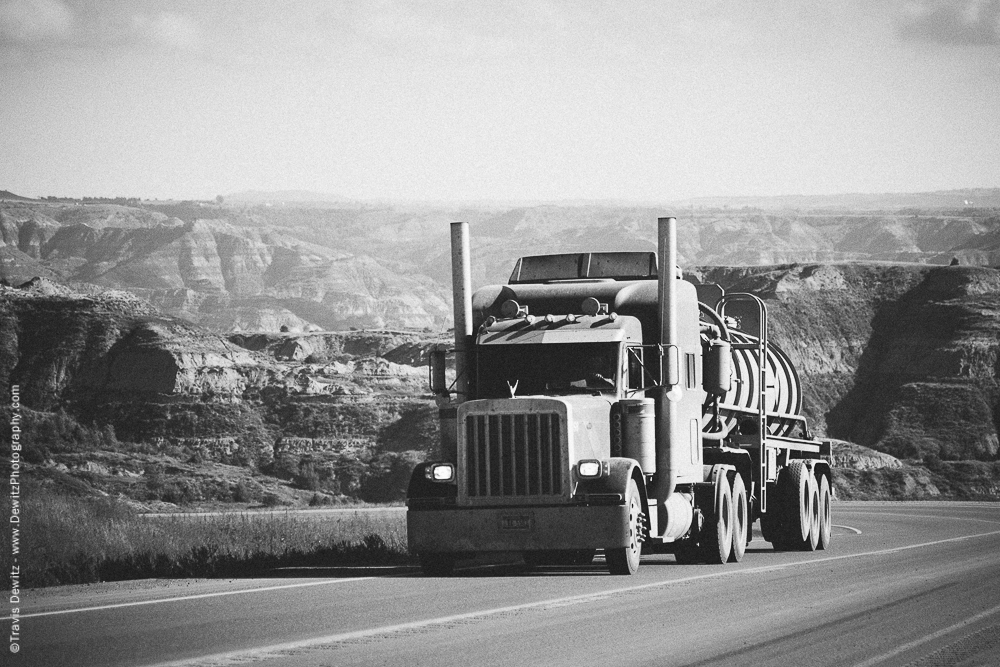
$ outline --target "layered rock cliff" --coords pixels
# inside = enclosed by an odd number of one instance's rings
[[[87,283],[131,290],[165,311],[218,330],[345,329],[353,326],[446,327],[450,311],[445,290],[428,277],[393,261],[378,260],[366,253],[352,253],[298,239],[236,215],[235,220],[201,219],[182,221],[151,210],[102,205],[30,205],[19,202],[0,204],[0,277],[15,285],[34,276],[44,276],[70,283]],[[205,209],[204,214],[220,213],[217,209]]]
[[[764,298],[768,306],[772,338],[789,356],[801,376],[805,399],[805,413],[817,431],[903,457],[996,460],[1000,415],[1000,270],[981,267],[865,264],[805,265],[770,267],[704,269],[696,272],[700,279],[720,283],[729,291],[750,291]]]

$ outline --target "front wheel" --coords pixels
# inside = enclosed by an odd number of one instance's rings
[[[629,542],[627,546],[606,549],[606,559],[609,571],[613,575],[632,575],[636,573],[639,566],[641,550],[641,534],[642,526],[641,519],[642,507],[638,487],[634,479],[629,481],[626,496],[626,506],[628,510],[627,523],[628,538]]]

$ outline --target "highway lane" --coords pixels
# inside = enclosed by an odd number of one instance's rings
[[[922,658],[921,664],[1000,664],[1000,505],[965,503],[836,503],[834,548],[818,553],[776,553],[757,536],[742,564],[723,566],[680,566],[669,556],[645,557],[637,577],[611,577],[600,563],[584,568],[542,568],[532,573],[511,565],[471,568],[450,579],[425,578],[409,568],[349,570],[287,571],[271,579],[155,582],[26,593],[22,606],[22,651],[11,664],[38,665],[462,665],[579,665],[603,662],[618,665],[909,665]]]

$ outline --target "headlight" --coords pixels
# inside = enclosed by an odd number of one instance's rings
[[[601,461],[597,460],[582,460],[578,463],[577,470],[578,476],[582,478],[595,478],[601,476],[603,467]]]
[[[428,466],[425,470],[425,475],[427,479],[437,482],[449,482],[455,479],[455,470],[453,464],[449,463],[436,463]]]

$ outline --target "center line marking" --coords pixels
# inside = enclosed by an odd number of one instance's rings
[[[392,634],[473,619],[482,618],[531,609],[544,609],[598,601],[625,593],[664,587],[713,578],[772,572],[795,567],[820,564],[840,560],[885,555],[914,549],[984,537],[1000,535],[999,531],[995,531],[861,553],[810,559],[774,565],[735,569],[654,582],[599,592],[576,595],[417,621],[329,635],[297,641],[203,656],[175,661],[155,663],[147,667],[195,667],[201,665],[234,665],[280,657],[284,652],[313,648],[318,648],[355,639]]]

